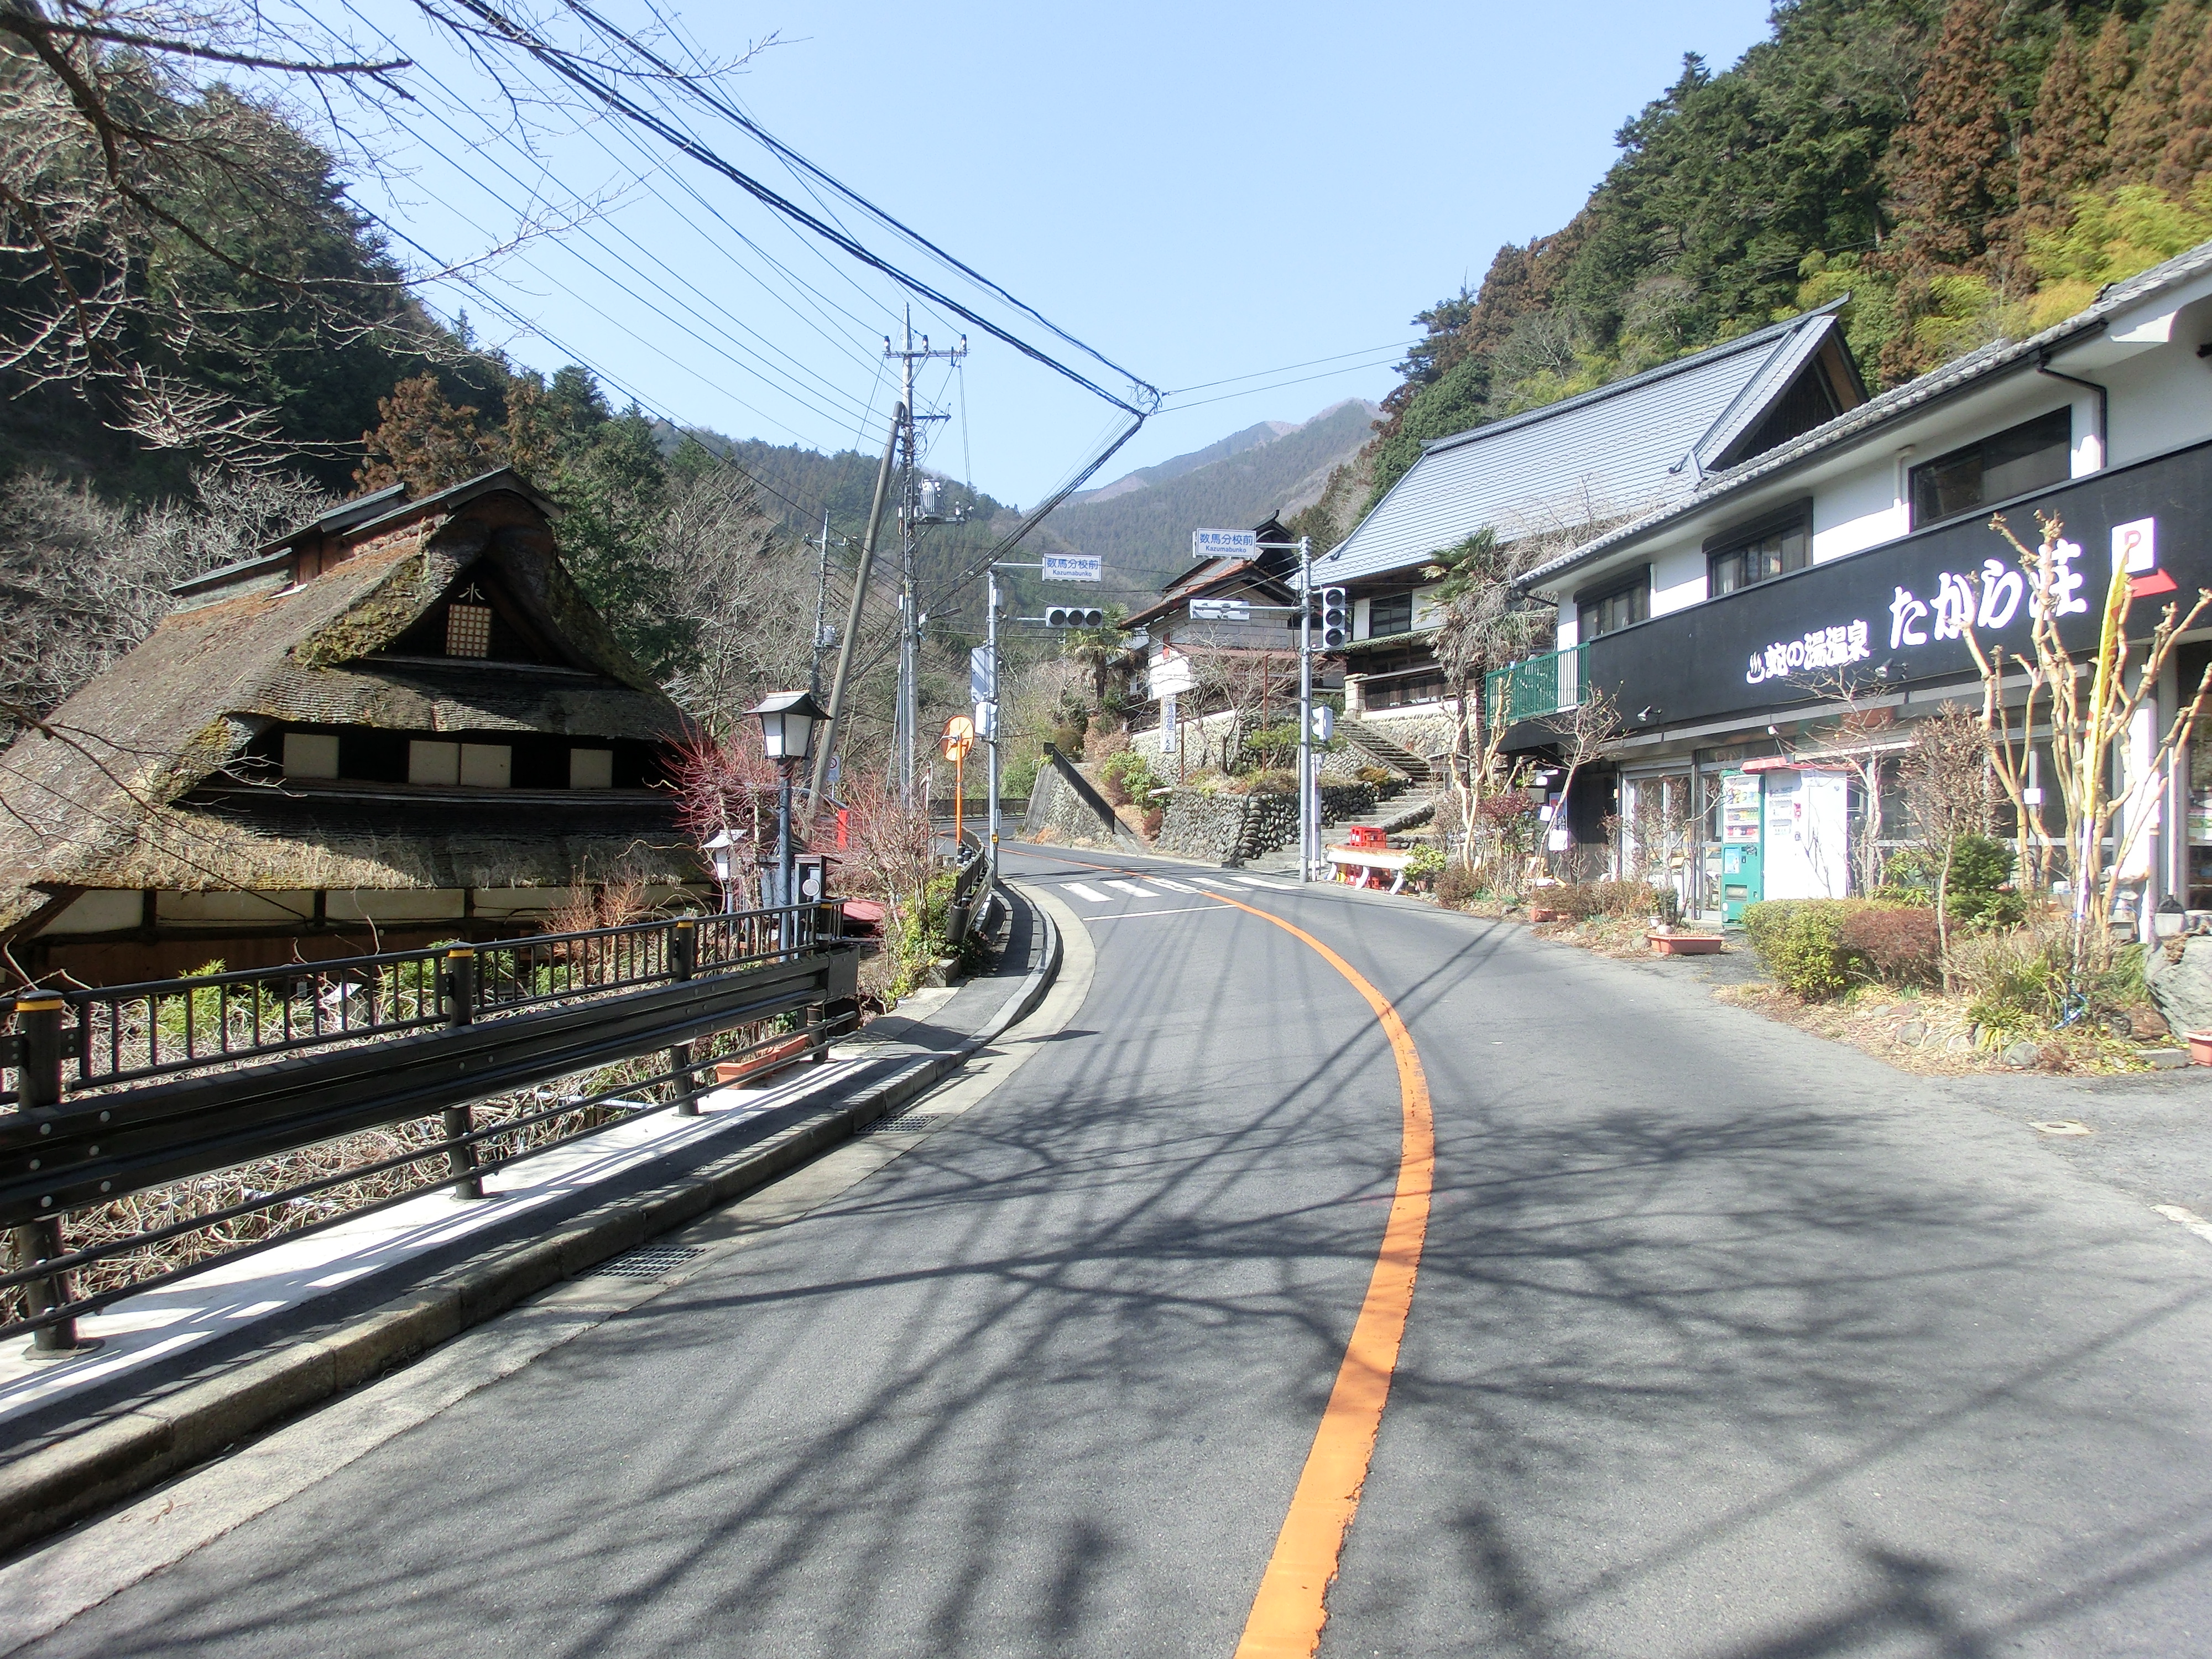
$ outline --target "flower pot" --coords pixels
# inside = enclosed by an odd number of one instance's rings
[[[757,1084],[804,1056],[809,1050],[809,1038],[802,1034],[770,1044],[738,1060],[715,1063],[716,1085],[727,1086],[743,1082]]]
[[[1723,942],[1722,936],[1711,935],[1664,933],[1654,932],[1646,934],[1655,953],[1664,956],[1683,956],[1716,954],[1721,951]]]
[[[1556,922],[1563,919],[1563,913],[1555,908],[1532,905],[1528,909],[1528,920],[1533,924]]]
[[[2212,1032],[2188,1034],[2185,1037],[2191,1063],[2201,1066],[2212,1066]]]

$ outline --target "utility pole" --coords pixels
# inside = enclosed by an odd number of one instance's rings
[[[902,438],[904,465],[901,500],[900,638],[897,704],[894,730],[894,766],[902,797],[911,804],[915,787],[921,618],[915,589],[915,550],[921,513],[918,428],[921,417],[915,411],[914,391],[915,364],[934,357],[958,361],[968,352],[964,336],[955,349],[932,350],[926,335],[916,349],[909,307],[905,311],[902,347],[895,349],[886,337],[884,356],[902,362]]]
[[[1300,881],[1306,884],[1314,878],[1319,830],[1319,812],[1313,762],[1312,593],[1310,537],[1301,537],[1298,544],[1299,568],[1299,721]]]
[[[810,692],[818,702],[822,694],[821,677],[823,653],[827,644],[826,623],[828,556],[830,544],[830,522],[829,510],[824,507],[819,550],[817,608],[810,672]]]
[[[988,665],[988,702],[978,709],[978,724],[986,744],[988,817],[987,879],[994,887],[998,882],[1001,824],[1000,787],[999,707],[1000,692],[998,643],[998,621],[1000,601],[995,566],[987,571],[987,656]]]
[[[905,422],[906,408],[902,405],[894,411],[892,424],[880,463],[869,516],[854,581],[845,630],[841,640],[824,731],[816,750],[806,805],[810,821],[820,812],[828,768],[840,732],[855,642],[860,632],[866,592],[872,572],[898,438]]]

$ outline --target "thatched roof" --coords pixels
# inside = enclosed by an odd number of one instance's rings
[[[681,713],[616,641],[554,553],[546,501],[505,470],[411,504],[379,496],[369,517],[331,515],[244,562],[180,586],[181,607],[143,642],[0,755],[0,928],[10,927],[46,902],[38,887],[331,885],[297,878],[313,860],[276,854],[284,837],[243,829],[234,811],[185,798],[234,780],[228,769],[271,723],[297,722],[426,732],[514,730],[605,738],[665,739],[682,730]],[[545,666],[376,658],[433,609],[465,571],[487,578],[562,661]],[[347,830],[328,849],[360,886],[443,885],[426,875],[440,857],[392,851],[395,836],[427,833],[393,817],[376,853],[362,853]],[[579,825],[553,823],[544,806],[515,814],[519,835],[538,850],[447,865],[539,868],[564,884],[574,876],[562,842]],[[624,843],[644,823],[608,827]],[[273,856],[264,869],[250,855],[258,843]]]

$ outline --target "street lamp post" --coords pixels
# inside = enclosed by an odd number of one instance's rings
[[[775,904],[781,912],[780,932],[782,948],[787,951],[796,947],[792,817],[793,784],[795,770],[811,757],[816,731],[823,714],[808,691],[773,693],[750,711],[761,722],[765,756],[778,764],[780,777],[778,817],[778,873]]]

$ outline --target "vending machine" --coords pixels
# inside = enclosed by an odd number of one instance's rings
[[[1721,906],[1723,922],[1740,925],[1745,907],[1763,898],[1763,819],[1762,779],[1759,775],[1732,770],[1721,775]]]

